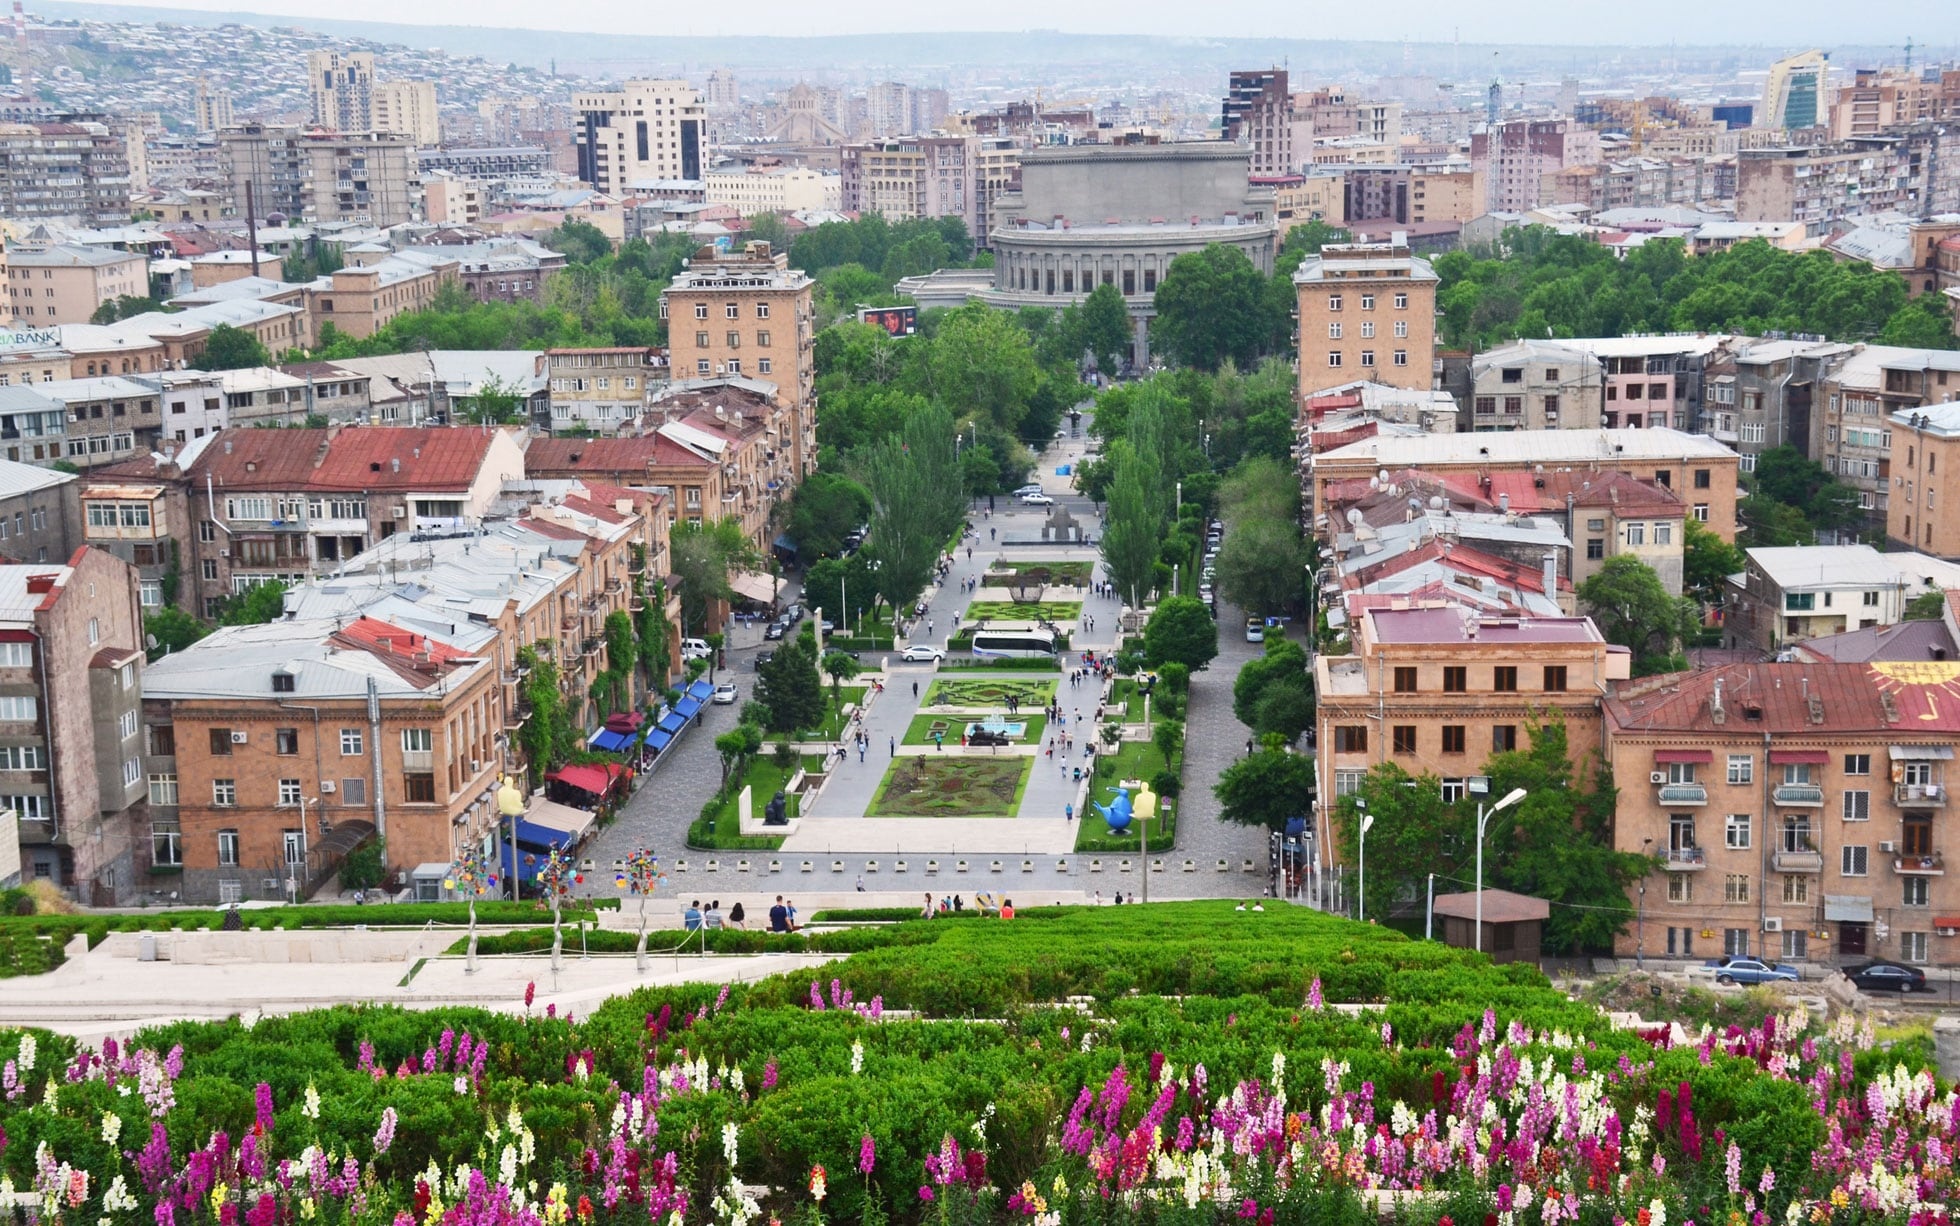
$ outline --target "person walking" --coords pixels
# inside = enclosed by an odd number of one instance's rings
[[[1073,806],[1072,801],[1065,804],[1065,821],[1073,821]]]
[[[915,679],[911,685],[913,698],[917,698],[919,695],[919,687],[918,683]]]
[[[896,752],[896,745],[895,736],[889,738],[889,743],[890,757],[895,760]]]

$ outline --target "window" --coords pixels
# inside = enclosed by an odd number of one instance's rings
[[[1342,769],[1334,771],[1336,797],[1353,794],[1359,790],[1366,776],[1365,770]]]
[[[1686,903],[1693,901],[1692,876],[1685,873],[1673,873],[1668,875],[1667,898],[1669,902]]]
[[[1375,366],[1375,354],[1373,350],[1362,350],[1360,356],[1360,363],[1363,368],[1371,368]]]
[[[1398,666],[1393,671],[1393,688],[1396,693],[1415,693],[1418,688],[1417,682],[1418,672],[1417,668]]]
[[[294,806],[300,804],[302,800],[302,792],[301,779],[283,778],[278,781],[277,790],[277,804],[281,806]]]
[[[1408,295],[1405,293],[1397,293],[1393,295],[1393,305],[1395,309],[1400,310],[1406,309],[1408,305]]]
[[[147,753],[157,756],[175,756],[174,738],[174,727],[170,725],[148,725],[145,730],[148,743]]]
[[[228,756],[232,754],[232,736],[230,728],[211,728],[209,732],[209,751],[214,756]]]
[[[771,333],[767,330],[758,330],[756,337],[756,341],[757,345],[766,347],[771,344]]]
[[[1467,785],[1465,779],[1461,777],[1444,777],[1440,782],[1439,792],[1441,800],[1445,803],[1455,803],[1463,799],[1467,792]]]
[[[1747,785],[1753,782],[1753,757],[1749,755],[1728,755],[1727,760],[1727,782],[1732,785]]]
[[[1588,538],[1586,549],[1586,557],[1590,560],[1601,560],[1604,556],[1604,545],[1603,538]]]
[[[1494,666],[1493,671],[1493,678],[1492,689],[1497,692],[1516,692],[1518,689],[1517,666]]]
[[[93,646],[98,644],[100,640],[99,618],[89,618],[87,624],[87,629],[89,644]]]
[[[1629,546],[1643,546],[1645,542],[1645,525],[1641,523],[1631,523],[1626,526],[1626,541]]]
[[[240,862],[240,842],[238,829],[226,828],[217,832],[217,858],[220,867],[237,867]]]
[[[212,804],[218,807],[233,807],[237,804],[236,782],[231,778],[214,778],[212,782]]]
[[[1408,325],[1406,320],[1398,320],[1394,322],[1393,331],[1395,337],[1402,338],[1406,338],[1408,334]]]
[[[1848,877],[1856,876],[1860,877],[1868,875],[1869,865],[1868,847],[1864,845],[1846,845],[1841,848],[1841,875]]]
[[[276,728],[275,733],[275,753],[281,755],[297,755],[299,751],[299,741],[297,729],[291,728]]]
[[[1543,670],[1543,690],[1547,692],[1566,692],[1568,683],[1568,666],[1545,666]]]
[[[733,349],[741,347],[741,332],[730,330],[725,335],[726,347]]]
[[[276,693],[291,693],[296,692],[296,679],[293,673],[283,672],[274,672],[271,677],[271,690]]]
[[[1690,928],[1669,926],[1667,930],[1667,955],[1672,956],[1692,956],[1692,942],[1694,930]]]
[[[136,711],[125,711],[118,716],[118,723],[119,739],[126,740],[134,737],[138,729],[138,719]]]
[[[765,375],[772,373],[773,367],[773,360],[769,357],[762,357],[757,360],[758,372]]]
[[[1744,957],[1750,953],[1750,945],[1751,931],[1746,928],[1725,928],[1724,933],[1724,953],[1729,956]]]
[[[1367,753],[1368,742],[1367,729],[1365,725],[1343,725],[1335,727],[1335,753]]]
[[[1705,523],[1709,522],[1709,504],[1695,504],[1692,509],[1693,517],[1699,522]]]
[[[1373,311],[1375,303],[1375,296],[1372,294],[1362,294],[1360,297],[1360,308],[1364,311]]]
[[[139,599],[142,606],[146,609],[152,609],[160,607],[163,603],[160,582],[144,580],[139,582]]]
[[[1811,831],[1808,815],[1790,814],[1783,818],[1781,829],[1781,851],[1788,853],[1795,853],[1815,850],[1811,840]]]
[[[340,804],[357,807],[366,805],[366,779],[357,777],[342,778],[340,790]]]
[[[706,331],[696,331],[696,347],[705,349],[709,347],[710,343],[710,334]]]
[[[0,770],[8,770],[12,771],[45,769],[46,757],[42,747],[29,745],[0,747]]]
[[[432,731],[427,728],[411,728],[401,731],[402,748],[404,753],[430,753],[432,749]]]
[[[1752,815],[1746,814],[1730,814],[1725,817],[1724,843],[1727,848],[1745,850],[1751,847],[1753,819]]]
[[[1915,963],[1923,963],[1929,961],[1929,933],[1922,931],[1900,933],[1900,946],[1902,955],[1905,961]]]
[[[1694,469],[1692,481],[1694,489],[1706,489],[1711,488],[1711,469]]]
[[[1328,297],[1327,302],[1327,310],[1336,312],[1342,310],[1343,302],[1342,294],[1333,294]]]
[[[770,304],[765,301],[755,303],[755,314],[757,319],[766,319],[770,318]]]
[[[1672,545],[1672,524],[1664,522],[1658,522],[1653,525],[1653,544],[1658,545]]]
[[[1844,774],[1849,775],[1869,775],[1871,771],[1870,767],[1871,759],[1869,754],[1845,754],[1844,759]]]
[[[1785,764],[1783,768],[1783,784],[1788,785],[1809,785],[1813,783],[1811,766],[1805,762],[1798,764]]]
[[[1399,349],[1394,351],[1393,358],[1393,365],[1400,367],[1407,367],[1407,351]]]
[[[175,773],[159,773],[149,775],[148,780],[149,802],[154,807],[166,807],[178,805],[178,779]]]
[[[1338,350],[1334,351],[1330,351],[1328,355],[1328,366],[1331,368],[1337,368],[1342,366],[1342,353]]]
[[[1844,821],[1867,821],[1870,817],[1870,807],[1871,793],[1867,790],[1848,790],[1843,793],[1842,802],[1842,816]]]
[[[732,302],[725,304],[724,308],[725,318],[732,320],[739,319],[740,315],[739,310],[739,304]]]
[[[1929,879],[1925,877],[1907,877],[1902,879],[1902,906],[1922,907],[1930,905]]]
[[[1442,752],[1446,754],[1461,754],[1466,752],[1466,727],[1462,725],[1444,725],[1441,731]]]
[[[1800,928],[1786,928],[1781,934],[1781,956],[1785,959],[1802,959],[1806,957],[1808,932]]]
[[[429,773],[409,773],[404,775],[404,802],[409,803],[433,803],[435,799],[434,776]]]
[[[1392,727],[1392,751],[1397,754],[1414,754],[1416,750],[1416,727],[1411,725],[1397,725]]]
[[[1462,693],[1467,692],[1467,668],[1463,666],[1446,666],[1443,670],[1443,691],[1449,693]]]
[[[1745,874],[1725,874],[1724,889],[1724,902],[1732,904],[1747,903],[1749,899],[1749,877]]]
[[[33,662],[32,651],[32,644],[28,642],[8,642],[0,644],[0,667],[31,667]]]
[[[363,730],[356,728],[342,728],[339,733],[340,753],[344,756],[357,756],[363,753]]]
[[[1812,878],[1806,875],[1788,875],[1783,878],[1782,901],[1786,903],[1808,903],[1812,890]]]
[[[1515,725],[1493,725],[1493,752],[1505,752],[1517,750],[1517,729]]]
[[[1364,321],[1361,325],[1361,329],[1360,334],[1363,339],[1372,339],[1375,335],[1375,324],[1371,321]]]
[[[1697,780],[1696,763],[1680,763],[1669,763],[1666,772],[1669,784],[1695,784]]]
[[[173,824],[167,825],[158,823],[152,826],[152,864],[157,867],[182,867],[181,830]]]
[[[1342,339],[1342,325],[1340,321],[1330,321],[1328,325],[1328,335],[1329,339]]]
[[[1862,594],[1862,603],[1864,607],[1869,607],[1876,608],[1879,604],[1879,593],[1873,591],[1869,591]]]

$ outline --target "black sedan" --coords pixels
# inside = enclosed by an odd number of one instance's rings
[[[769,641],[781,640],[785,635],[787,627],[785,621],[777,620],[769,623],[766,627],[764,633],[764,638]]]
[[[757,652],[752,661],[752,667],[758,671],[773,660],[775,652],[766,650]]]
[[[1924,972],[1918,968],[1893,962],[1876,960],[1860,966],[1844,968],[1844,973],[1857,987],[1867,990],[1887,990],[1908,993],[1928,990]]]

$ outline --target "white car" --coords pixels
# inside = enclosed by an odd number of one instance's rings
[[[1031,494],[1037,494],[1043,492],[1043,487],[1035,483],[1031,483],[1022,486],[1013,491],[1014,496],[1019,497],[1024,497]]]
[[[685,660],[706,659],[713,655],[713,650],[704,640],[691,638],[682,639],[682,655]]]
[[[1245,624],[1245,638],[1247,642],[1259,643],[1264,641],[1266,627],[1263,619],[1255,617],[1248,617]]]
[[[1038,492],[1021,496],[1020,501],[1023,505],[1032,506],[1050,506],[1054,504],[1054,499],[1044,493]]]
[[[914,644],[907,647],[901,654],[901,659],[907,662],[929,662],[936,663],[944,659],[946,653],[941,649],[928,644]]]
[[[736,686],[732,683],[725,682],[715,687],[712,696],[712,703],[719,705],[732,705],[737,701],[738,695]]]

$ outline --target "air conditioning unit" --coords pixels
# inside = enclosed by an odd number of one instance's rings
[[[481,762],[476,759],[470,759],[470,769],[472,774],[479,772],[482,768]]]
[[[1778,932],[1782,931],[1782,918],[1775,916],[1766,916],[1763,921],[1763,931],[1768,932]]]
[[[1654,771],[1650,773],[1650,782],[1653,784],[1666,784],[1668,781],[1668,774],[1664,771]]]
[[[319,786],[322,793],[330,794],[336,791],[337,784],[335,780],[322,780]]]
[[[231,550],[227,548],[219,550],[219,557],[228,559],[231,555]]]
[[[1950,937],[1960,935],[1960,928],[1948,926],[1946,927],[1940,927],[1936,929],[1937,934],[1943,937]]]
[[[1877,845],[1880,852],[1886,854],[1892,854],[1896,852],[1897,846],[1895,841],[1882,841]]]
[[[394,509],[394,518],[398,519],[406,519],[408,516],[408,509],[405,505]]]
[[[243,744],[248,743],[248,733],[244,731],[235,730],[231,732],[231,742],[235,744]]]

